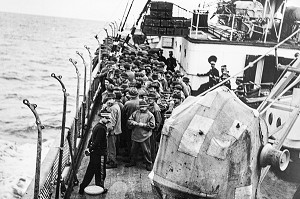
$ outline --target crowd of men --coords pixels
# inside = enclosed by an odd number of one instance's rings
[[[97,77],[101,84],[101,109],[98,114],[101,118],[98,124],[94,127],[86,154],[90,156],[90,161],[84,179],[80,186],[79,193],[82,194],[84,189],[90,182],[95,174],[96,185],[100,186],[104,188],[105,169],[112,169],[118,167],[117,155],[125,158],[121,159],[126,162],[125,167],[131,167],[136,165],[137,159],[141,155],[144,159],[146,170],[151,171],[156,155],[161,134],[161,130],[166,117],[191,94],[191,88],[188,77],[184,77],[180,71],[176,69],[177,64],[172,52],[170,50],[168,59],[164,57],[162,51],[152,53],[145,50],[142,51],[134,52],[125,51],[119,56],[114,55],[102,54],[102,59]],[[102,148],[105,141],[107,148]],[[142,150],[142,154],[137,153]],[[141,150],[137,150],[140,146]]]
[[[99,113],[100,121],[93,130],[89,145],[86,154],[92,156],[83,181],[80,187],[79,193],[83,194],[83,189],[87,186],[95,175],[96,184],[104,188],[104,182],[106,169],[112,169],[118,167],[117,155],[128,158],[122,159],[126,162],[125,167],[131,167],[136,165],[138,156],[142,156],[144,160],[146,170],[151,171],[158,149],[161,134],[161,130],[165,120],[171,113],[173,109],[180,105],[192,92],[188,77],[184,77],[180,71],[176,70],[177,64],[171,50],[167,59],[162,54],[162,50],[152,53],[143,49],[142,51],[125,51],[119,56],[114,55],[102,54],[102,59],[97,77],[101,84],[101,109]],[[203,90],[211,87],[217,83],[227,71],[226,66],[223,66],[221,77],[219,77],[219,71],[214,67],[216,60],[216,56],[211,56],[208,60],[212,68],[207,74],[199,74],[199,76],[205,75],[209,76],[209,82],[203,85],[199,89]],[[103,143],[107,143],[107,149],[102,148]],[[142,150],[138,150],[139,146]],[[142,154],[137,153],[142,151]]]

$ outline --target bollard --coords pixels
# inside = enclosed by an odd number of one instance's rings
[[[86,195],[86,199],[99,199],[99,197],[104,191],[104,189],[103,188],[99,186],[93,185],[94,186],[89,186],[84,189],[85,195]]]

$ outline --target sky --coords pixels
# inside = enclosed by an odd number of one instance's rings
[[[0,0],[0,11],[21,13],[32,14],[73,18],[89,19],[103,21],[120,21],[123,15],[127,2],[129,2],[128,7],[129,9],[132,0]],[[129,20],[133,21],[138,17],[144,6],[147,0],[134,0]],[[197,6],[198,0],[185,0],[185,4],[183,0],[176,0],[173,2],[178,3],[182,6],[189,5]]]
[[[115,21],[118,23],[121,21],[127,2],[129,7],[132,0],[0,0],[0,11],[21,13],[41,15],[62,17],[87,19],[112,22]],[[147,0],[134,0],[134,2],[131,13],[129,16],[128,21],[132,21],[132,23],[136,20],[143,8]],[[190,10],[197,7],[200,2],[204,0],[171,0],[176,4]],[[288,5],[296,5],[300,7],[300,0],[288,0]],[[208,2],[211,1],[217,2],[219,0],[206,0]]]

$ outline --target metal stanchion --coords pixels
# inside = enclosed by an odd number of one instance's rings
[[[71,58],[69,60],[74,66],[76,70],[77,78],[77,84],[76,101],[76,111],[74,121],[75,119],[74,130],[74,143],[73,141],[74,154],[76,154],[76,147],[77,141],[77,137],[81,137],[80,133],[79,132],[78,124],[79,116],[79,92],[80,78],[80,74],[78,69],[76,65],[77,63],[76,61]]]
[[[64,146],[64,137],[65,131],[66,113],[67,99],[67,95],[65,87],[62,81],[61,80],[62,77],[61,76],[57,76],[53,73],[52,72],[51,77],[52,77],[59,81],[59,82],[61,85],[64,96],[63,109],[62,124],[61,131],[61,135],[59,157],[58,168],[58,172],[56,188],[56,192],[55,199],[58,199],[59,197],[59,193],[61,181],[62,167],[63,150]]]
[[[84,46],[87,50],[89,54],[90,60],[90,69],[89,74],[90,72],[89,77],[89,84],[88,99],[88,111],[87,115],[89,116],[91,103],[93,102],[91,102],[92,100],[92,75],[93,61],[92,63],[93,59],[92,54],[91,55],[90,48],[85,45]]]
[[[81,134],[82,136],[85,129],[85,119],[86,103],[86,79],[87,65],[83,57],[83,54],[78,52],[77,50],[76,53],[80,56],[83,61],[84,69],[84,88],[83,95],[82,110],[82,129]]]
[[[44,129],[44,127],[41,123],[39,116],[35,109],[36,109],[37,105],[36,104],[32,104],[26,99],[24,99],[23,102],[26,105],[30,108],[34,115],[36,119],[36,123],[38,131],[37,149],[36,164],[35,180],[34,193],[34,199],[38,199],[39,197],[39,190],[40,174],[41,160],[42,142],[42,129]]]

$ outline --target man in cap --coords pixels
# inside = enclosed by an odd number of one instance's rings
[[[184,82],[182,80],[183,75],[180,70],[176,70],[174,74],[173,84],[174,82],[178,82],[182,87],[182,91],[184,95],[184,99],[189,96],[188,89],[188,88]]]
[[[221,72],[220,81],[222,81],[230,77],[229,72],[227,69],[227,66],[226,65],[222,65],[221,68]],[[227,81],[223,84],[226,86],[230,89],[231,89],[231,85],[230,81],[231,80]]]
[[[185,99],[185,96],[183,92],[183,88],[182,85],[178,82],[177,84],[176,82],[173,88],[173,92],[176,93],[174,92],[179,93],[180,93],[182,101],[186,100]]]
[[[129,100],[124,104],[122,116],[122,129],[123,133],[121,135],[121,142],[125,142],[127,147],[127,155],[129,155],[131,148],[131,132],[132,130],[127,125],[129,117],[131,116],[131,114],[139,108],[139,97],[137,88],[133,87],[131,88],[130,88],[128,92]]]
[[[102,94],[102,103],[106,103],[107,98],[108,94],[112,94],[114,90],[114,85],[109,83],[108,80],[105,80],[105,85],[106,89]]]
[[[173,81],[173,73],[171,71],[167,71],[165,74],[165,78],[167,82],[167,91],[170,91],[170,88]]]
[[[158,147],[157,143],[155,142],[158,141],[159,143],[160,137],[160,128],[162,124],[162,119],[161,110],[159,106],[157,104],[157,95],[156,95],[153,93],[149,93],[148,96],[149,107],[148,110],[154,115],[155,121],[155,127],[153,130],[153,132],[151,138],[151,154],[152,160],[154,163],[156,155],[156,154]]]
[[[207,73],[201,74],[198,73],[197,76],[209,76],[209,82],[203,84],[198,88],[199,93],[201,93],[217,84],[219,81],[219,71],[215,68],[216,60],[217,62],[217,57],[213,55],[208,58],[208,59],[209,64],[210,62],[211,68]]]
[[[172,113],[172,111],[182,103],[182,101],[181,94],[178,92],[174,92],[172,95],[171,102],[170,100],[168,111],[167,109],[166,113]]]
[[[135,166],[136,164],[137,154],[139,144],[140,145],[142,149],[145,161],[146,161],[146,170],[151,172],[152,168],[151,147],[150,136],[151,138],[152,132],[152,131],[155,127],[155,119],[153,115],[148,109],[148,105],[145,100],[141,100],[139,103],[139,109],[132,113],[132,114],[128,120],[128,125],[129,125],[133,128],[132,131],[132,137],[131,135],[132,145],[130,155],[130,162],[124,166],[127,167]]]
[[[120,86],[123,82],[122,77],[121,79],[121,75],[120,68],[119,70],[118,68],[114,70],[113,80],[115,85],[118,86]]]
[[[107,169],[113,168],[117,168],[116,151],[116,146],[117,136],[118,136],[122,133],[121,126],[121,111],[119,106],[115,101],[116,95],[113,93],[109,94],[108,94],[106,103],[103,107],[106,111],[110,113],[110,122],[107,126],[108,135],[107,139],[108,151],[107,149],[108,155],[108,162]]]
[[[164,50],[160,49],[158,54],[159,56],[158,61],[162,62],[166,64],[167,64],[167,60],[166,59],[163,55],[163,51]]]
[[[169,70],[173,72],[174,72],[177,65],[176,59],[173,57],[173,52],[171,51],[169,51],[169,58],[166,60],[167,70]]]
[[[106,177],[106,172],[107,150],[107,129],[106,125],[110,122],[109,116],[105,116],[107,115],[101,113],[99,123],[96,124],[93,129],[91,137],[89,141],[88,147],[85,151],[86,156],[90,156],[90,160],[85,174],[82,182],[79,187],[79,194],[83,195],[84,191],[84,190],[89,184],[95,175],[95,184],[100,187],[104,188],[104,194],[105,192],[106,194],[107,190],[104,186],[104,182]]]
[[[192,95],[191,94],[192,89],[190,84],[189,83],[190,81],[188,77],[183,77],[182,80],[187,87],[188,93],[188,95]]]
[[[134,77],[134,72],[132,71],[131,70],[130,64],[128,63],[126,63],[124,64],[125,72],[128,76],[128,80],[131,82],[134,80],[135,76]]]

